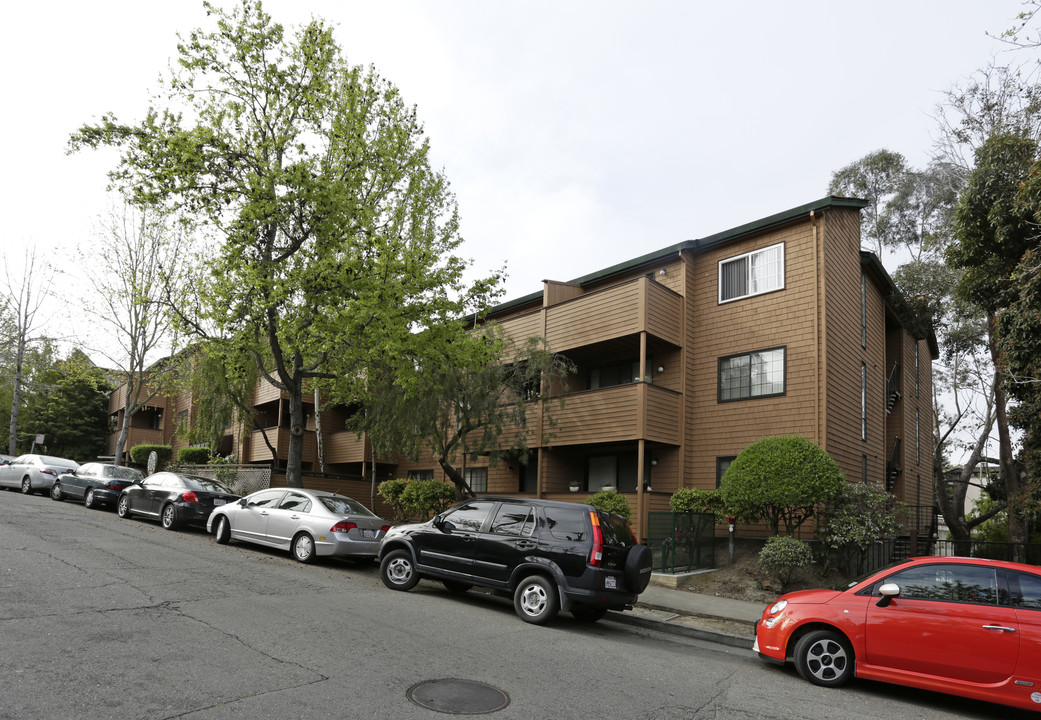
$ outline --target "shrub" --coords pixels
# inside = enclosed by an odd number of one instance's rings
[[[401,496],[407,484],[405,480],[398,479],[396,480],[387,480],[380,483],[378,487],[378,492],[393,510],[396,520],[405,520],[408,515],[406,509],[402,503]]]
[[[172,446],[166,445],[142,444],[130,448],[129,455],[132,462],[137,465],[142,466],[147,466],[148,458],[152,451],[157,452],[157,457],[156,470],[164,468],[171,458],[173,454]]]
[[[715,515],[718,521],[722,516],[722,498],[717,490],[707,490],[695,488],[682,488],[672,495],[670,499],[670,506],[674,513],[705,513]]]
[[[622,516],[627,522],[631,519],[632,511],[626,498],[614,490],[602,490],[594,495],[588,500],[588,504],[600,510],[616,514]]]
[[[409,480],[400,494],[400,503],[409,516],[417,516],[423,520],[428,520],[431,516],[441,512],[449,507],[455,499],[455,491],[453,485],[435,480]]]
[[[760,570],[778,579],[783,589],[790,581],[795,571],[799,568],[809,566],[813,561],[812,552],[808,544],[796,538],[788,536],[773,536],[768,539],[760,553],[758,563]]]
[[[848,574],[860,575],[867,549],[875,542],[898,534],[901,528],[898,516],[904,505],[878,483],[847,483],[835,500],[822,511],[817,532],[825,551],[823,565],[827,568],[830,557],[836,554],[844,556],[839,563]]]
[[[177,463],[185,465],[199,465],[206,464],[210,457],[210,453],[208,447],[186,447],[177,451]]]
[[[747,522],[765,522],[774,534],[779,534],[782,523],[786,534],[790,535],[820,508],[832,502],[847,484],[841,469],[828,454],[806,438],[795,436],[765,438],[747,447],[733,461],[722,478],[719,491],[725,513]]]

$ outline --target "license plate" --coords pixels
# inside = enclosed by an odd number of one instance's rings
[[[362,538],[374,538],[376,534],[376,531],[372,529],[362,529]]]
[[[605,589],[613,590],[617,588],[617,578],[608,575],[605,579]]]
[[[214,506],[220,506],[225,505],[227,501],[223,499],[215,499],[214,502]]]

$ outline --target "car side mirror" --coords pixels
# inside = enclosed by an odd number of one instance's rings
[[[885,583],[878,589],[882,597],[877,601],[876,606],[881,607],[886,607],[891,603],[892,599],[899,596],[901,592],[900,586],[895,583]]]
[[[238,505],[242,507],[246,507],[247,505],[247,499],[245,498],[241,498],[237,503]]]

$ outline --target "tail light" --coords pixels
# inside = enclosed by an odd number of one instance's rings
[[[113,481],[109,481],[111,482],[106,483],[105,487],[111,490],[116,491],[121,490],[122,486],[118,483]]]
[[[385,533],[389,531],[390,527],[389,525],[384,525],[380,527],[380,532]]]
[[[599,567],[603,557],[603,537],[598,516],[596,511],[590,511],[590,516],[592,524],[592,548],[589,560],[589,565]]]
[[[182,495],[182,499],[184,502],[197,503],[200,501],[197,495],[194,491],[187,491]]]
[[[42,474],[51,475],[57,477],[59,474],[59,472],[53,469],[49,468],[44,468],[40,471]]]
[[[352,529],[358,528],[357,527],[356,523],[347,521],[340,521],[333,526],[330,530],[330,532],[337,533],[348,533]]]

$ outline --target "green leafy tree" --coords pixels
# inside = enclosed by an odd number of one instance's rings
[[[399,479],[382,481],[378,487],[378,493],[394,511],[396,520],[404,520],[408,517],[408,513],[402,500],[402,495],[409,481]]]
[[[863,570],[863,564],[868,548],[878,541],[896,536],[902,529],[898,518],[903,505],[879,484],[871,483],[847,483],[838,497],[824,509],[818,520],[817,534],[829,556],[838,555],[844,559],[848,574],[859,575]]]
[[[790,536],[773,536],[768,538],[759,556],[758,563],[759,569],[768,575],[777,577],[781,584],[782,591],[790,582],[797,569],[810,566],[814,560],[809,544]]]
[[[414,480],[407,482],[400,495],[400,502],[408,517],[417,517],[424,521],[448,508],[455,499],[455,494],[451,485],[435,480]]]
[[[626,497],[613,490],[603,490],[598,492],[589,498],[588,504],[600,510],[622,516],[627,522],[631,520],[632,510]]]
[[[487,456],[492,464],[507,455],[522,453],[528,448],[528,415],[532,404],[563,403],[566,377],[573,371],[573,365],[565,358],[550,351],[540,338],[531,338],[511,355],[508,345],[489,328],[474,332],[447,332],[442,327],[431,332],[411,366],[396,372],[370,374],[360,402],[363,409],[347,422],[357,432],[367,431],[380,455],[399,453],[414,458],[429,450],[457,489],[457,498],[473,494],[457,464],[461,459]]]
[[[499,275],[468,284],[462,279],[468,264],[454,253],[461,242],[455,201],[443,174],[430,169],[428,144],[414,109],[403,102],[396,88],[372,70],[346,64],[328,26],[317,19],[289,34],[255,3],[246,1],[227,12],[206,2],[207,14],[217,22],[214,31],[195,30],[180,43],[163,109],[151,108],[140,125],[125,125],[109,114],[99,124],[84,127],[70,139],[73,148],[113,145],[123,149],[120,164],[109,176],[136,203],[173,212],[215,238],[198,256],[204,277],[196,301],[172,305],[182,329],[220,344],[222,354],[250,356],[264,379],[287,394],[290,438],[286,466],[287,485],[300,486],[305,424],[303,397],[306,383],[316,378],[337,379],[344,397],[362,396],[375,372],[406,372],[431,328],[447,333],[461,328],[451,322],[487,306]]]
[[[798,436],[767,437],[748,446],[734,459],[721,480],[719,491],[725,511],[743,522],[765,522],[773,533],[777,534],[782,523],[786,534],[792,535],[799,526],[837,498],[847,484],[842,472],[831,457],[808,439]]]
[[[886,209],[889,202],[895,196],[907,170],[907,162],[902,154],[882,149],[868,154],[833,173],[829,189],[829,194],[860,198],[869,201],[862,214],[862,238],[871,245],[877,255],[882,256],[883,248],[895,244],[893,237],[892,220]]]
[[[707,513],[715,515],[717,520],[723,517],[722,497],[718,490],[708,490],[697,488],[681,488],[670,497],[670,506],[674,513]]]

